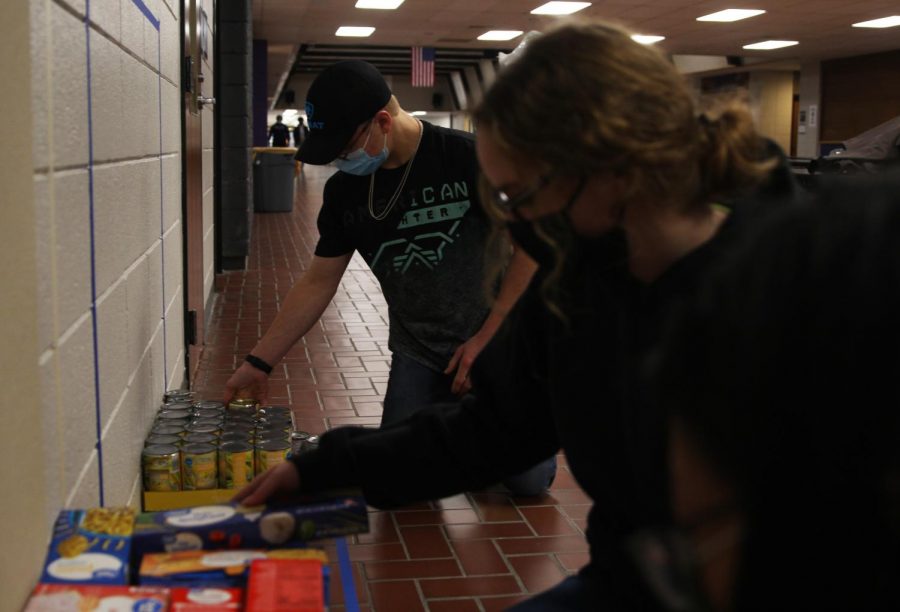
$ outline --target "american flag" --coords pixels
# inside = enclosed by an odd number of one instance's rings
[[[413,87],[434,87],[435,48],[431,47],[412,47],[412,63],[411,82]]]

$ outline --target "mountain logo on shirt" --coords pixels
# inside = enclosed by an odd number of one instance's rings
[[[389,259],[391,268],[395,271],[403,274],[413,267],[424,266],[431,271],[442,261],[445,249],[454,243],[458,237],[457,229],[471,207],[470,199],[465,199],[426,206],[418,207],[418,202],[413,200],[411,208],[404,213],[397,228],[398,232],[408,235],[410,231],[418,232],[410,238],[404,237],[382,243],[378,249],[371,264],[372,269],[381,261]],[[442,194],[468,197],[467,185],[461,183],[462,188],[455,193],[445,184]],[[433,188],[425,188],[423,192],[423,202],[428,205],[436,201]]]

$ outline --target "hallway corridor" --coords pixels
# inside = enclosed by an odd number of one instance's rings
[[[377,612],[487,612],[499,610],[551,586],[587,562],[587,547],[583,534],[590,501],[572,479],[563,456],[550,495],[539,498],[513,498],[494,491],[471,493],[389,512],[370,511],[371,533],[347,539],[360,609]],[[315,434],[343,425],[378,426],[389,366],[387,310],[377,282],[358,254],[353,259],[333,301],[321,319],[276,368],[271,377],[269,403],[290,405],[300,428]],[[227,273],[219,279],[205,347],[193,387],[201,398],[220,399],[227,378],[270,324],[293,282],[303,273],[318,240],[315,221],[321,202],[322,189],[331,169],[306,166],[298,181],[292,213],[254,214],[248,269]],[[330,546],[332,611],[345,610],[334,549]]]

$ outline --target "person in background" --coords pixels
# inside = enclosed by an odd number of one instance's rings
[[[292,132],[293,136],[294,147],[299,148],[302,144],[308,134],[308,127],[306,126],[302,117],[298,117],[298,124],[294,127]]]
[[[271,126],[269,130],[269,137],[272,147],[287,147],[289,139],[289,129],[286,125],[282,123],[282,115],[276,115],[276,123]]]
[[[900,248],[900,176],[883,180],[825,180],[814,189],[811,201],[772,216],[740,246],[672,331],[658,356],[660,399],[671,415],[670,448],[674,519],[679,529],[637,538],[636,556],[669,610],[900,610],[900,410]]]
[[[379,281],[389,310],[389,345],[392,357],[381,425],[387,427],[436,402],[449,401],[470,389],[469,373],[473,364],[533,275],[534,264],[522,251],[504,254],[505,275],[490,306],[483,289],[485,243],[492,227],[477,198],[477,162],[472,135],[431,125],[404,112],[377,69],[362,60],[333,64],[316,77],[307,94],[306,112],[310,130],[296,156],[302,162],[319,165],[333,162],[339,171],[327,181],[318,220],[319,240],[309,270],[294,284],[272,325],[226,384],[225,401],[236,395],[265,399],[269,372],[316,322],[330,302],[355,251],[360,253]],[[547,456],[539,465],[524,466],[519,475],[506,474],[503,482],[514,495],[543,494],[556,474],[556,458]]]
[[[670,522],[666,461],[667,422],[657,405],[643,394],[641,367],[676,305],[691,296],[712,267],[765,208],[787,205],[795,195],[788,171],[754,130],[748,111],[732,109],[717,117],[699,117],[683,78],[659,50],[633,42],[630,32],[600,21],[573,20],[536,37],[501,71],[473,114],[477,132],[477,150],[484,178],[481,197],[496,223],[498,238],[506,234],[539,265],[537,272],[506,324],[475,362],[472,393],[454,405],[419,413],[395,426],[377,431],[348,427],[325,433],[317,451],[301,454],[259,476],[234,499],[252,505],[281,492],[307,493],[340,486],[361,486],[370,505],[384,507],[445,496],[489,484],[564,450],[573,477],[595,502],[588,517],[589,564],[557,586],[511,608],[517,612],[555,610],[654,610],[659,608],[625,547],[630,536],[649,526]],[[491,243],[505,253],[502,239]]]

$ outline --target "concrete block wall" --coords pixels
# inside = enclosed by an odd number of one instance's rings
[[[184,383],[181,123],[179,3],[175,0],[30,0],[32,151],[37,299],[36,317],[41,437],[32,443],[41,450],[42,462],[24,464],[22,478],[29,478],[28,470],[38,470],[45,485],[42,523],[49,527],[61,507],[139,504],[140,449],[164,390]],[[33,545],[43,554],[47,531],[35,535]],[[203,265],[212,270],[211,242]],[[204,161],[212,147],[212,141],[204,141]]]

